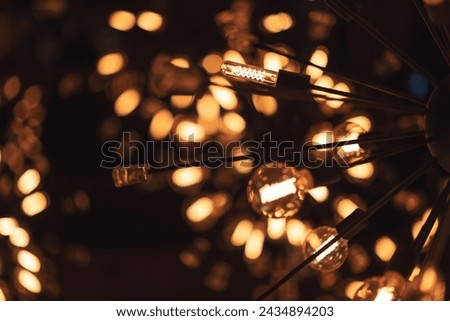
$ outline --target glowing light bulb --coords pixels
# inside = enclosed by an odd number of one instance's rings
[[[250,236],[253,229],[253,224],[250,220],[244,219],[243,218],[236,226],[230,239],[231,244],[235,246],[241,246],[245,244]]]
[[[288,240],[290,244],[295,246],[299,246],[303,244],[304,240],[309,233],[310,232],[310,228],[305,224],[301,221],[297,219],[290,219],[287,224],[286,228],[286,232]]]
[[[17,187],[19,191],[23,194],[28,194],[34,190],[39,185],[41,180],[40,175],[38,171],[34,169],[29,169],[23,173],[20,177],[17,182]]]
[[[285,218],[294,215],[300,208],[303,203],[306,193],[313,185],[313,179],[309,171],[304,169],[297,170],[282,163],[273,163],[260,166],[254,173],[248,183],[247,190],[248,201],[256,212],[261,214],[270,218]]]
[[[341,238],[329,247],[323,252],[313,261],[310,263],[310,267],[316,270],[329,272],[338,269],[346,260],[348,252],[347,240]],[[335,228],[327,226],[322,226],[315,229],[309,233],[304,242],[304,253],[306,258],[310,256],[333,240],[337,233]]]
[[[39,293],[42,291],[42,287],[41,283],[37,277],[33,274],[26,270],[22,269],[18,272],[17,277],[17,279],[20,284],[27,290],[30,292],[35,293]]]
[[[259,258],[262,253],[263,249],[264,241],[265,238],[263,230],[262,232],[259,228],[254,228],[249,237],[246,243],[244,253],[246,258],[250,259],[251,260],[255,260]]]
[[[382,276],[377,276],[366,279],[360,288],[356,292],[354,296],[354,300],[379,301],[390,301],[399,300],[404,290],[406,285],[406,281],[403,276],[396,272],[392,271],[388,271]]]
[[[40,271],[41,267],[41,263],[38,257],[30,252],[25,250],[20,250],[17,255],[17,260],[20,265],[31,272],[32,272],[36,273]]]
[[[40,213],[47,208],[48,204],[48,200],[47,195],[41,192],[36,192],[27,196],[23,199],[22,204],[21,206],[24,213],[29,216],[33,216],[38,214]]]
[[[270,70],[265,69],[260,67],[243,64],[238,63],[230,61],[224,61],[221,67],[222,73],[226,76],[232,77],[241,80],[245,80],[273,87],[275,87],[277,82],[278,76],[278,72]]]
[[[136,165],[128,167],[122,167],[114,168],[112,172],[113,180],[116,187],[121,187],[134,184],[140,183],[145,181],[149,178],[148,171],[150,166],[141,166]]]
[[[335,157],[336,161],[340,163],[347,163],[356,161],[361,159],[369,154],[369,151],[362,149],[359,144],[355,143],[353,144],[349,144],[338,147],[333,150]],[[350,141],[358,139],[360,135],[367,133],[363,128],[358,125],[354,123],[348,122],[344,122],[336,127],[333,132],[334,141],[337,142]]]
[[[402,300],[411,300],[418,301],[416,300],[427,301],[441,301],[445,300],[446,287],[446,283],[444,278],[442,274],[433,266],[427,267],[412,279],[412,282],[408,283],[405,290],[402,294]]]
[[[285,234],[286,228],[286,220],[285,218],[277,219],[273,218],[269,218],[268,221],[267,229],[267,233],[270,238],[275,240],[279,239]]]
[[[327,200],[329,195],[329,191],[327,187],[325,186],[318,186],[320,187],[316,187],[308,191],[308,192],[314,199],[316,201],[319,203],[321,203]]]

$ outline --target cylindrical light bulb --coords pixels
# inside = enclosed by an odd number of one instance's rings
[[[268,86],[275,87],[278,79],[278,72],[270,70],[265,69],[260,67],[243,64],[238,63],[230,61],[224,61],[221,67],[222,73],[226,76],[242,80],[245,80],[261,84]]]
[[[276,240],[281,238],[285,233],[286,229],[286,220],[285,218],[277,219],[273,218],[269,218],[268,221],[267,230],[268,236],[272,239]]]

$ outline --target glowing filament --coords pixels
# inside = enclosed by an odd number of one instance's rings
[[[296,178],[291,178],[282,182],[270,185],[266,184],[259,190],[261,201],[263,204],[274,201],[297,192],[296,185],[295,187]]]
[[[258,67],[254,66],[246,65],[233,62],[229,61],[224,61],[221,68],[224,75],[232,77],[243,80],[247,80],[273,87],[277,86],[276,85],[278,76],[278,72],[273,71]]]

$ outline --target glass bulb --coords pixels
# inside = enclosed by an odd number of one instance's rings
[[[354,296],[354,300],[377,301],[392,301],[399,300],[406,285],[406,281],[404,277],[398,273],[394,271],[389,271],[381,276],[377,276],[366,279],[360,288],[356,292]]]
[[[368,156],[369,152],[368,150],[364,150],[359,144],[349,144],[338,147],[333,150],[336,160],[340,163],[347,163],[356,161]],[[365,134],[366,132],[363,128],[356,124],[351,122],[344,122],[336,127],[333,132],[334,142],[349,141],[353,140],[358,139],[361,134]]]
[[[145,181],[149,178],[148,171],[150,167],[148,166],[135,165],[128,167],[122,167],[114,168],[112,172],[113,180],[116,187],[121,187],[134,184],[140,183]]]
[[[347,240],[341,238],[313,260],[309,265],[312,268],[319,271],[329,272],[338,269],[346,260],[348,252]],[[306,258],[310,256],[329,242],[337,235],[337,231],[335,228],[327,226],[322,226],[315,229],[309,233],[304,242],[303,250]]]
[[[299,210],[303,203],[306,194],[313,185],[313,179],[309,171],[305,169],[297,170],[282,163],[273,163],[260,166],[254,173],[248,183],[247,190],[248,201],[256,212],[268,217],[269,218],[284,218],[292,216]]]
[[[275,87],[277,82],[278,76],[278,72],[254,66],[239,63],[231,61],[224,61],[221,67],[222,73],[223,75],[241,80],[245,80],[269,86]]]

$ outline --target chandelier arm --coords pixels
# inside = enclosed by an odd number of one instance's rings
[[[294,60],[303,65],[311,66],[321,70],[327,73],[346,80],[356,84],[388,95],[408,101],[412,103],[423,107],[424,108],[426,107],[426,103],[418,100],[408,94],[385,87],[378,84],[363,80],[354,76],[349,75],[341,71],[337,71],[329,67],[323,67],[305,59],[303,59],[294,55],[286,53],[270,46],[262,44],[255,44],[254,46],[260,49],[278,54],[290,59]]]
[[[394,44],[377,29],[365,19],[356,12],[352,10],[346,5],[340,1],[332,0],[325,0],[325,4],[329,6],[332,10],[332,6],[336,6],[352,19],[357,24],[369,34],[379,42],[387,48],[395,53],[401,61],[408,65],[414,70],[423,75],[427,80],[427,81],[435,87],[439,87],[439,80],[433,75],[428,72],[425,68],[420,65],[400,48]],[[331,2],[334,5],[330,5]]]
[[[361,216],[359,212],[356,220],[352,219],[350,215],[340,223],[342,228],[340,232],[329,242],[327,243],[293,269],[282,278],[271,286],[256,299],[259,300],[263,300],[265,299],[274,292],[297,273],[304,268],[326,250],[342,238],[346,238],[350,235],[355,236],[361,229],[361,227],[365,227],[368,220],[393,198],[397,193],[411,184],[428,171],[432,166],[436,164],[436,160],[435,158],[421,167],[395,186],[373,205]],[[346,226],[343,226],[342,222],[352,222]]]
[[[450,67],[450,56],[448,50],[446,47],[437,31],[424,11],[424,9],[419,0],[413,0],[413,2],[422,19],[433,39],[441,54],[445,60],[448,66],[449,65]]]
[[[416,113],[424,115],[428,113],[428,109],[423,108],[410,105],[395,104],[391,104],[383,102],[378,100],[365,97],[354,93],[350,93],[337,90],[332,88],[328,88],[320,86],[314,85],[310,85],[310,89],[326,92],[335,95],[343,96],[349,98],[344,100],[344,102],[355,103],[361,104],[360,106],[370,109],[379,109],[388,110],[394,112],[399,112]],[[335,100],[335,98],[332,98],[329,100]],[[331,98],[329,97],[325,96],[325,98]],[[316,94],[315,92],[311,94]]]

